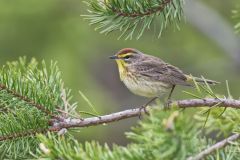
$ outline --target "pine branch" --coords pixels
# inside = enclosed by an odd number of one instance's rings
[[[134,108],[136,109],[131,109],[119,112],[114,113],[107,115],[100,116],[98,117],[94,117],[82,119],[76,119],[78,118],[72,119],[66,119],[61,122],[58,122],[54,124],[54,127],[57,127],[59,130],[63,128],[83,127],[85,127],[97,125],[118,121],[120,120],[139,116],[139,115],[144,113],[144,110],[140,108]]]
[[[97,24],[96,30],[101,30],[100,33],[105,34],[115,31],[121,31],[119,38],[124,37],[127,39],[132,39],[135,34],[138,40],[143,34],[145,30],[150,29],[154,22],[156,28],[159,29],[158,37],[160,37],[163,29],[167,27],[167,24],[173,22],[178,29],[177,24],[181,19],[183,12],[182,7],[183,9],[183,0],[150,0],[152,1],[140,0],[136,1],[132,0],[92,0],[91,2],[87,1],[89,15],[83,15],[86,19],[90,21],[90,25]]]
[[[138,125],[132,128],[131,132],[126,133],[128,139],[131,139],[131,143],[126,146],[112,145],[109,148],[108,144],[101,145],[95,141],[82,143],[68,136],[57,136],[54,134],[48,134],[47,136],[41,135],[38,136],[40,143],[36,158],[41,159],[85,159],[124,160],[140,160],[171,159],[175,159],[177,156],[179,160],[186,159],[187,154],[189,156],[203,148],[206,144],[205,141],[199,141],[198,136],[200,132],[198,127],[193,119],[177,111],[169,112],[161,112],[160,108],[156,108],[151,114],[151,116],[147,116],[144,120],[140,121]],[[183,125],[185,129],[182,129]]]
[[[206,157],[214,152],[215,152],[220,149],[225,147],[227,145],[231,144],[231,142],[235,141],[239,139],[240,139],[240,134],[234,134],[229,137],[219,142],[218,142],[212,146],[204,150],[195,156],[191,157],[190,157],[186,160],[200,160],[206,158]]]
[[[141,121],[139,126],[135,128],[135,132],[131,132],[126,135],[136,143],[131,143],[126,147],[116,146],[111,150],[106,146],[97,145],[86,143],[86,149],[78,142],[74,141],[74,144],[65,139],[55,139],[55,135],[48,137],[42,136],[40,137],[45,149],[41,149],[41,156],[46,157],[44,158],[51,157],[57,158],[70,156],[69,157],[79,158],[89,156],[88,159],[95,159],[92,157],[103,157],[106,159],[113,159],[113,157],[121,155],[122,159],[135,159],[139,156],[137,159],[156,159],[156,155],[159,159],[159,155],[152,154],[152,150],[154,149],[161,153],[161,159],[173,159],[177,154],[180,159],[185,159],[188,157],[197,153],[205,148],[209,142],[205,138],[201,137],[201,132],[199,132],[199,125],[191,118],[179,113],[178,111],[172,112],[164,112],[158,111],[151,112],[151,116],[147,117],[144,121]],[[140,108],[131,109],[97,117],[92,117],[83,119],[72,119],[70,118],[66,119],[62,122],[56,122],[52,128],[57,131],[59,131],[64,128],[69,129],[77,127],[86,127],[108,123],[109,123],[125,119],[138,116],[145,113],[144,110]],[[170,107],[181,108],[201,107],[205,106],[210,107],[225,107],[234,108],[235,110],[240,109],[240,100],[226,99],[204,98],[206,99],[191,99],[174,101]],[[218,149],[224,148],[226,145],[221,143],[217,143],[219,148],[213,147],[216,149],[210,149],[205,156],[209,155]],[[81,151],[76,151],[75,148],[77,148]],[[89,151],[94,154],[89,155]],[[61,148],[61,150],[57,150],[57,148]],[[185,126],[183,131],[182,126]],[[158,128],[156,130],[156,124]],[[46,150],[50,152],[45,152]],[[127,153],[123,151],[128,151]],[[105,151],[105,147],[107,147]]]
[[[53,128],[45,129],[39,128],[39,129],[24,131],[26,132],[21,132],[8,135],[4,136],[0,136],[0,141],[5,141],[15,139],[21,138],[23,137],[34,136],[38,134],[44,134],[48,132],[55,132],[59,131],[57,129],[52,127]]]
[[[54,118],[57,118],[57,116],[52,114],[49,110],[45,109],[47,108],[43,106],[34,102],[34,101],[25,96],[23,96],[15,91],[8,89],[5,85],[1,84],[0,85],[0,90],[6,90],[7,92],[8,93],[14,96],[14,97],[19,98],[19,99],[24,101],[30,105],[34,106],[35,107],[41,111]]]
[[[128,13],[120,10],[121,9],[109,8],[119,16],[128,17],[139,17],[148,16],[152,14],[156,14],[157,12],[161,12],[164,8],[167,5],[173,1],[171,0],[165,0],[162,2],[156,7],[151,8],[147,8],[146,11],[142,12],[137,12],[137,11],[132,13]]]
[[[75,109],[67,110],[75,105],[64,106],[64,102],[62,96],[63,84],[61,78],[61,74],[55,63],[51,62],[49,69],[43,60],[40,66],[33,58],[28,64],[26,58],[21,58],[17,61],[9,62],[0,69],[0,149],[0,159],[6,158],[11,159],[23,159],[29,156],[30,151],[35,153],[38,142],[35,136],[38,133],[45,133],[49,131],[55,132],[54,128],[51,127],[55,121],[62,121],[59,112],[55,109],[64,109],[71,113]],[[71,94],[67,89],[65,94],[65,98],[68,102]]]
[[[125,119],[133,117],[137,117],[146,112],[140,107],[138,107],[138,108],[126,110],[123,111],[110,114],[97,117],[92,117],[83,119],[81,118],[61,118],[61,121],[54,121],[52,127],[47,130],[52,131],[56,132],[59,131],[64,128],[68,129],[69,128],[81,127],[85,127],[109,123]],[[219,105],[216,107],[228,107],[233,108],[240,109],[240,100],[228,99],[222,99],[206,98],[204,99],[195,99],[181,100],[175,101],[171,103],[171,107],[175,106],[181,108],[203,107],[205,106],[209,107]],[[8,135],[0,137],[0,141],[2,141],[18,137],[22,137],[31,135],[35,133],[39,133],[36,131],[32,131],[34,132],[28,132],[18,133],[13,136],[12,135]]]
[[[52,125],[60,130],[63,128],[85,127],[103,124],[105,123],[109,123],[129,118],[133,117],[137,117],[140,115],[145,113],[145,111],[140,107],[136,108],[110,114],[102,116],[82,119],[66,119],[60,122],[54,123],[56,124]],[[204,98],[206,99],[197,99],[179,100],[172,103],[171,102],[171,107],[185,108],[200,107],[205,107],[203,106],[209,107],[213,107],[211,106],[218,107],[226,107],[240,109],[240,100],[228,99],[227,99],[226,99]]]
[[[217,107],[228,107],[233,108],[240,109],[240,100],[229,99],[209,98],[206,98],[202,99],[196,99],[180,100],[172,103],[175,104],[179,107],[182,108],[200,107],[205,107],[203,106],[211,107],[217,105]]]
[[[39,152],[41,158],[64,159],[101,159],[110,160],[114,159],[129,160],[134,160],[139,159],[143,160],[147,159],[151,160],[158,159],[175,159],[184,160],[188,158],[189,156],[194,155],[205,149],[210,144],[212,144],[211,139],[206,139],[202,134],[198,121],[186,112],[172,111],[168,112],[166,111],[162,113],[160,109],[156,109],[151,112],[151,116],[147,116],[143,121],[140,121],[138,125],[131,129],[133,130],[125,135],[132,140],[128,145],[123,147],[121,146],[115,145],[110,149],[107,144],[103,145],[100,145],[96,142],[85,142],[84,144],[80,143],[73,139],[67,137],[57,136],[53,134],[49,134],[46,136],[40,135],[41,146]],[[215,159],[215,157],[219,159],[237,159],[234,157],[239,157],[239,150],[237,142],[236,143],[225,148],[219,148],[217,154],[212,155],[209,158]],[[233,117],[238,115],[232,115]],[[208,131],[208,128],[204,129]]]

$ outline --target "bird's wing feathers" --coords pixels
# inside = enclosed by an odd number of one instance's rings
[[[191,85],[187,82],[187,78],[186,77],[181,70],[176,67],[175,67],[160,60],[154,60],[148,61],[150,60],[145,60],[138,64],[135,64],[135,67],[134,67],[138,72],[140,74],[143,76],[150,77],[156,80],[163,81],[161,82],[169,83],[173,85],[182,85],[189,86]]]

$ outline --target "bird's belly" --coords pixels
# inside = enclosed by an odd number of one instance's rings
[[[167,92],[168,92],[172,85],[163,82],[157,81],[149,81],[139,78],[141,79],[136,79],[128,77],[125,77],[123,80],[124,83],[129,90],[135,94],[140,96],[149,97],[155,97],[160,96],[160,97],[166,93]]]

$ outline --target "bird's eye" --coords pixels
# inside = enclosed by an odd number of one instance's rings
[[[132,56],[128,55],[124,57],[124,59],[128,59]]]

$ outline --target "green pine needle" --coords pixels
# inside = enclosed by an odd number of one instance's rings
[[[198,99],[202,99],[203,98],[193,93],[185,91],[182,91],[182,92],[187,94]]]
[[[133,0],[92,0],[83,2],[88,6],[89,15],[82,15],[85,19],[89,20],[90,25],[96,25],[95,30],[100,30],[100,33],[106,35],[110,33],[115,31],[119,31],[120,33],[119,39],[125,37],[126,40],[135,38],[139,39],[147,29],[149,29],[153,26],[153,22],[159,30],[158,38],[161,36],[162,32],[168,25],[168,23],[173,23],[178,30],[179,28],[178,23],[181,19],[183,13],[182,9],[184,0],[150,0],[152,1],[140,0],[137,1]]]
[[[99,113],[98,113],[93,105],[90,101],[83,93],[84,92],[79,91],[80,96],[83,98],[83,99],[88,105],[95,114],[91,114],[94,115],[99,115]],[[83,113],[87,114],[89,113],[85,112]]]
[[[229,86],[228,80],[226,80],[226,85],[227,93],[228,97],[226,98],[232,99],[232,97]]]

